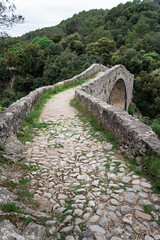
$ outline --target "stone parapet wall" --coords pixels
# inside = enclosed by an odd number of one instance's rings
[[[34,108],[36,104],[40,99],[42,94],[47,90],[49,89],[53,89],[57,86],[60,85],[64,85],[77,79],[83,79],[92,75],[100,71],[104,71],[108,68],[100,64],[93,64],[86,70],[80,74],[72,78],[56,84],[51,86],[41,87],[31,92],[26,96],[20,99],[11,105],[0,114],[0,142],[1,144],[5,144],[7,140],[12,134],[16,134],[17,130],[22,124],[23,121],[26,117]]]
[[[119,108],[110,105],[103,101],[97,97],[92,96],[92,95],[85,92],[86,86],[89,91],[90,83],[86,83],[78,88],[77,87],[75,93],[77,100],[81,102],[86,108],[88,110],[92,113],[96,120],[102,124],[106,130],[114,136],[117,141],[119,146],[122,153],[128,156],[133,157],[139,156],[146,152],[150,151],[154,152],[160,156],[160,142],[156,135],[150,127],[140,122],[125,111],[124,111]]]

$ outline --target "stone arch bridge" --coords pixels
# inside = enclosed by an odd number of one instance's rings
[[[111,68],[108,68],[100,64],[94,64],[80,74],[62,82],[50,86],[40,87],[11,105],[0,114],[0,144],[4,145],[7,152],[15,157],[17,153],[20,159],[19,153],[24,149],[21,143],[17,140],[16,136],[18,128],[21,126],[23,121],[26,117],[34,108],[36,104],[40,99],[41,95],[48,89],[53,89],[60,85],[66,85],[74,81],[96,75],[89,81],[77,88],[75,92],[76,97],[88,110],[92,112],[97,121],[101,122],[105,129],[111,133],[117,140],[121,150],[124,154],[132,156],[140,155],[149,150],[155,151],[160,156],[160,142],[151,128],[141,123],[127,113],[129,105],[132,99],[132,95],[134,76],[122,65],[117,65]]]
[[[81,89],[87,93],[88,93],[97,98],[107,103],[120,108],[125,111],[127,111],[130,103],[131,103],[132,99],[133,83],[134,79],[134,75],[129,72],[123,65],[117,65],[113,67],[109,69],[110,68],[104,68],[104,72],[101,72],[101,73],[100,77],[98,74],[97,78],[90,81],[83,85]]]

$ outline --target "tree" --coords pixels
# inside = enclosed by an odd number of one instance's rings
[[[21,44],[23,43],[18,43],[16,44],[15,44],[6,52],[5,57],[8,66],[16,68],[22,76],[29,74],[35,77],[39,77],[42,75],[43,67],[43,52],[38,44],[34,44],[34,45],[27,43]]]
[[[31,42],[31,44],[36,44],[37,43],[40,47],[42,50],[46,48],[52,44],[54,44],[52,43],[54,42],[45,36],[41,36],[43,37],[38,37],[34,38]]]
[[[17,23],[21,23],[25,20],[24,19],[21,15],[15,15],[14,12],[16,8],[16,7],[12,2],[11,4],[10,0],[3,0],[1,1],[0,2],[0,27],[4,27],[5,26],[7,27],[12,26]]]
[[[114,51],[116,50],[116,43],[112,40],[107,39],[109,38],[104,37],[100,39],[97,42],[88,44],[86,50],[88,55],[93,55],[100,56],[104,59],[104,63],[106,64],[110,64],[110,60]]]

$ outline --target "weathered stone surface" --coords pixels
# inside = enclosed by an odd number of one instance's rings
[[[122,214],[124,214],[128,213],[132,211],[132,208],[130,206],[126,205],[125,206],[121,206],[121,210],[120,208]]]
[[[98,223],[99,223],[100,226],[104,228],[107,228],[108,226],[108,219],[106,218],[101,218]]]
[[[95,233],[94,235],[96,240],[101,240],[99,239],[103,240],[107,240],[106,236],[103,234],[99,233]]]
[[[83,211],[80,209],[75,209],[74,211],[74,215],[81,216],[83,215]]]
[[[118,206],[119,204],[119,202],[117,200],[113,199],[111,199],[110,203],[113,205]]]
[[[26,228],[25,228],[23,232],[23,237],[24,235],[25,240],[39,240],[43,239],[43,237],[45,233],[45,227],[32,222],[28,224]]]
[[[2,187],[0,187],[0,204],[2,204],[16,200],[17,196],[6,188]]]
[[[138,198],[137,194],[130,192],[126,194],[125,197],[125,201],[130,204],[132,205],[137,203],[136,202]]]
[[[20,240],[26,240],[21,234],[19,230],[17,230],[15,226],[8,220],[5,220],[1,222],[0,225],[0,239],[3,240],[15,240],[13,239]]]
[[[65,233],[72,231],[73,227],[74,226],[68,226],[70,227],[66,227],[60,230],[60,232]]]
[[[133,224],[133,215],[132,214],[128,214],[123,217],[123,222],[131,225]]]
[[[72,236],[68,236],[64,239],[67,240],[74,240],[76,239]]]
[[[152,218],[150,215],[140,211],[136,210],[135,212],[135,216],[138,217],[142,218],[142,219],[150,221]]]
[[[91,231],[99,233],[105,234],[105,230],[101,227],[98,225],[91,225],[90,228]]]

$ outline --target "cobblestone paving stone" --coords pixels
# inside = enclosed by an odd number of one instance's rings
[[[108,239],[115,240],[125,239],[140,240],[156,240],[160,239],[160,234],[159,227],[157,223],[160,197],[156,194],[153,194],[150,183],[143,178],[134,174],[133,172],[129,172],[129,169],[122,156],[116,155],[112,148],[112,144],[104,141],[101,132],[93,132],[89,123],[85,124],[77,117],[67,117],[63,116],[58,119],[53,119],[47,127],[39,130],[39,135],[36,136],[33,143],[26,143],[26,156],[28,164],[36,165],[37,170],[28,175],[32,180],[32,188],[31,190],[34,194],[34,199],[41,203],[40,210],[45,210],[49,213],[53,213],[53,219],[47,222],[51,225],[48,232],[53,235],[50,239],[61,239],[72,240],[76,239],[91,240],[104,240]],[[150,214],[144,213],[144,205],[152,205],[154,209]]]

